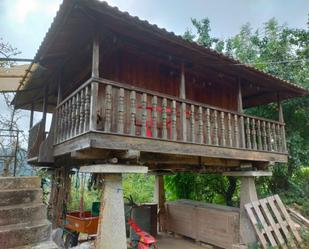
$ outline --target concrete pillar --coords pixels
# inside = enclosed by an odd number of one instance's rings
[[[155,175],[155,179],[154,198],[154,204],[155,202],[158,206],[158,231],[162,232],[165,231],[166,231],[166,219],[165,200],[164,180],[164,176],[162,175]]]
[[[100,221],[98,227],[98,235],[96,245],[96,249],[109,249],[113,248],[122,249],[127,249],[126,235],[125,224],[124,203],[123,199],[122,178],[122,174],[105,174],[105,184],[101,202],[100,217]]]
[[[147,173],[149,168],[140,166],[113,164],[97,164],[95,165],[90,165],[81,167],[79,172],[100,173],[104,174],[104,187],[101,200],[100,213],[98,228],[98,234],[96,242],[96,249],[127,249],[124,207],[123,195],[122,180],[122,173]]]
[[[245,204],[258,200],[255,184],[255,177],[264,176],[271,176],[272,174],[271,172],[263,171],[240,171],[236,172],[227,172],[222,175],[240,177],[240,214],[239,233],[240,237],[239,239],[241,244],[249,245],[256,242],[257,240],[254,229],[248,216],[245,209]]]
[[[250,221],[245,209],[245,204],[258,200],[255,184],[255,180],[253,176],[243,176],[241,177],[240,178],[240,242],[247,245],[256,242],[257,240],[254,230],[254,229]]]

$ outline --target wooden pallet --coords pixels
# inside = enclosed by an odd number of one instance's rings
[[[267,249],[271,247],[287,249],[288,248],[301,248],[301,238],[299,234],[284,205],[278,195],[274,195],[263,199],[246,204],[245,208],[254,228],[258,238],[263,248]]]

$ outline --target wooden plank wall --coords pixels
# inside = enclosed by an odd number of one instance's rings
[[[233,244],[238,244],[239,240],[239,210],[234,208],[223,206],[207,204],[201,202],[186,200],[180,200],[166,203],[167,211],[167,225],[168,231],[172,232],[192,238],[198,241],[208,243],[222,248],[231,249]]]
[[[175,96],[179,96],[180,69],[173,68],[167,65],[169,64],[164,64],[150,56],[140,55],[129,51],[119,50],[115,50],[103,59],[100,70],[101,74],[100,77],[110,79],[115,81],[127,83],[139,87]],[[186,72],[186,98],[192,100],[211,105],[235,111],[237,110],[237,89],[229,84],[225,84],[221,83],[218,77],[215,83],[213,80],[216,74],[203,77],[203,76],[190,72]]]

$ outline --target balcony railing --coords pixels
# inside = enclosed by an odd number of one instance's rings
[[[164,140],[240,149],[286,153],[285,127],[283,123],[266,119],[243,114],[163,94],[104,79],[90,79],[57,106],[57,119],[55,143],[60,143],[91,130],[136,137]]]
[[[39,122],[32,127],[29,131],[28,150],[28,159],[30,159],[38,156],[39,154],[39,150],[40,146],[44,140],[46,135],[44,131],[45,127],[42,119]]]

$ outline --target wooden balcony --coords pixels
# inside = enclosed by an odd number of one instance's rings
[[[56,109],[56,119],[54,143],[55,147],[54,155],[57,156],[79,150],[94,148],[117,150],[136,150],[155,153],[164,153],[180,155],[199,156],[230,159],[283,162],[287,162],[287,154],[284,123],[279,122],[227,110],[159,93],[104,79],[96,79],[92,78],[85,83],[58,105]]]

